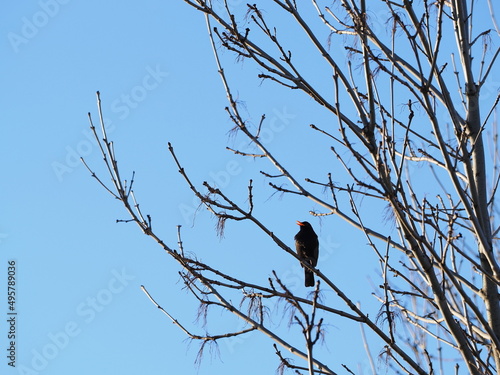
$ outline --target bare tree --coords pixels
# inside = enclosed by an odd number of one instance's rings
[[[445,355],[457,369],[464,366],[469,374],[496,374],[500,366],[500,309],[498,289],[500,278],[496,194],[500,178],[497,132],[494,116],[499,97],[493,71],[500,49],[493,45],[499,34],[485,25],[496,25],[492,9],[488,20],[488,3],[462,0],[413,1],[407,0],[338,0],[329,8],[316,1],[275,0],[246,5],[245,12],[235,12],[227,1],[184,0],[205,15],[213,51],[228,101],[226,110],[235,130],[252,142],[256,152],[228,149],[244,158],[260,158],[277,171],[261,173],[273,190],[286,196],[293,195],[311,201],[317,208],[309,213],[326,221],[335,216],[351,224],[365,239],[380,262],[379,315],[374,319],[324,272],[302,259],[302,266],[316,274],[315,290],[308,299],[298,296],[275,273],[264,286],[221,271],[184,251],[179,227],[178,245],[165,243],[152,229],[150,216],[144,217],[134,196],[133,177],[128,186],[122,178],[112,143],[107,137],[99,99],[100,136],[90,119],[91,127],[98,142],[113,185],[108,186],[87,167],[108,192],[122,202],[134,222],[180,264],[183,283],[205,309],[221,308],[247,323],[245,330],[212,336],[195,335],[161,307],[144,288],[146,295],[184,332],[204,345],[257,330],[273,339],[280,368],[301,372],[330,374],[355,372],[337,359],[325,364],[313,351],[325,339],[324,325],[335,317],[358,322],[382,346],[386,365],[397,373],[424,374],[450,371],[450,365],[443,365]],[[221,62],[220,50],[232,51],[239,59],[252,61],[260,70],[259,78],[308,95],[331,114],[332,122],[311,125],[311,132],[330,139],[332,160],[324,163],[325,179],[300,181],[261,139],[260,132],[266,116],[253,128],[246,121]],[[274,242],[276,251],[283,251],[300,261],[294,250],[254,213],[253,184],[250,179],[244,205],[237,203],[242,197],[231,197],[215,185],[195,186],[170,143],[167,148],[190,189],[217,219],[220,232],[228,220],[252,222]],[[305,340],[304,351],[290,343],[265,317],[266,307],[284,300]],[[279,30],[272,24],[278,20],[301,30],[311,44],[289,50],[286,30]],[[346,304],[342,310],[321,303],[322,290],[331,290]],[[389,209],[395,226],[389,230],[379,219]],[[342,168],[349,180],[336,184],[331,173]],[[292,362],[281,353],[284,348],[303,361]],[[240,294],[241,305],[234,305],[227,296]],[[317,71],[330,71],[318,85]]]

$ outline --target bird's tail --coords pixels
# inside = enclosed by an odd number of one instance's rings
[[[314,273],[310,271],[307,269],[305,269],[305,285],[306,287],[310,287],[314,286]]]

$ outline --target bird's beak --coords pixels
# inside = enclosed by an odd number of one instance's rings
[[[301,222],[299,221],[295,222],[298,224],[296,225],[303,226],[305,225]]]

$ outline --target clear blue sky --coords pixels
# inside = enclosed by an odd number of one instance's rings
[[[151,304],[139,287],[144,284],[160,304],[194,333],[203,334],[206,328],[195,322],[198,305],[179,283],[178,266],[132,224],[115,224],[115,220],[128,218],[119,203],[101,189],[78,160],[81,155],[107,181],[97,147],[89,135],[87,111],[97,120],[95,92],[101,91],[104,113],[125,179],[136,171],[135,191],[144,213],[152,215],[154,228],[171,247],[176,247],[176,225],[182,224],[184,247],[221,270],[233,269],[257,281],[265,281],[273,269],[301,293],[302,271],[297,263],[277,249],[269,239],[248,224],[228,223],[224,240],[216,237],[215,222],[203,209],[193,218],[197,205],[166,150],[170,140],[195,183],[216,182],[244,204],[247,181],[260,171],[276,172],[264,160],[248,161],[225,151],[226,146],[246,148],[245,139],[227,135],[232,126],[223,110],[227,103],[213,59],[203,16],[180,0],[168,1],[118,2],[43,0],[36,2],[9,2],[0,16],[2,67],[2,112],[0,208],[2,213],[0,223],[0,369],[2,374],[127,374],[249,374],[274,372],[279,363],[270,340],[255,332],[242,338],[219,342],[219,355],[206,354],[199,370],[194,364],[199,343],[186,341],[186,336]],[[325,169],[303,169],[302,159],[312,156],[334,161],[324,140],[308,128],[311,122],[331,121],[304,95],[291,94],[267,82],[261,85],[251,64],[237,62],[230,53],[222,53],[236,92],[247,105],[249,120],[256,124],[263,113],[267,114],[267,142],[300,177],[325,178]],[[321,222],[311,219],[321,238],[323,256],[319,267],[341,286],[348,286],[354,301],[361,300],[372,292],[369,275],[379,269],[363,237],[333,216]],[[274,195],[264,179],[255,180],[256,214],[291,246],[297,227],[294,220],[306,220],[314,204]],[[328,340],[319,359],[327,363],[338,358],[353,368],[369,369],[360,344],[359,327],[339,319],[330,322]],[[16,263],[17,369],[7,366],[7,266],[13,259]],[[242,324],[228,314],[215,311],[207,330],[211,335],[242,328]],[[286,319],[273,310],[272,317],[283,332],[289,332]],[[306,134],[317,147],[304,149],[299,142]],[[325,298],[336,307],[344,306],[328,292]],[[244,11],[246,2],[232,1],[234,9]],[[354,280],[349,270],[357,264],[360,276]],[[299,335],[291,336],[294,344],[303,349]]]

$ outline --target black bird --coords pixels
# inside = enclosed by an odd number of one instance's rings
[[[308,263],[313,267],[316,266],[319,254],[319,244],[318,237],[314,231],[310,223],[305,221],[304,222],[296,221],[300,228],[299,232],[294,236],[296,249],[298,256]],[[314,286],[314,273],[309,270],[305,268],[305,287]]]

